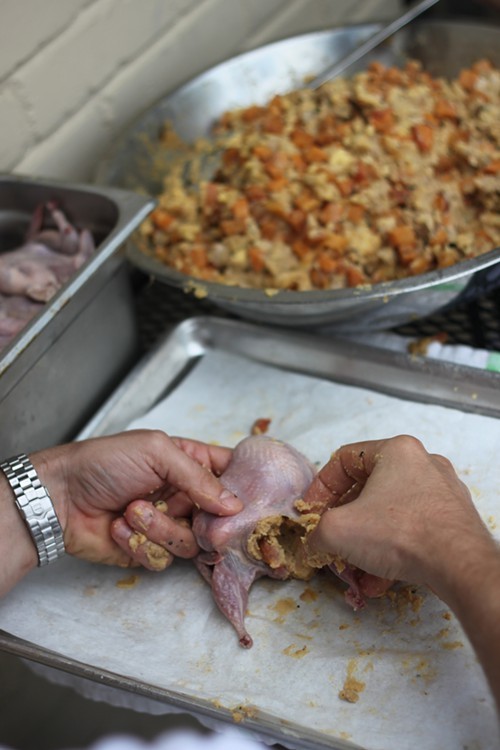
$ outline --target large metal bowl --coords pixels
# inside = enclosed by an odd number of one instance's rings
[[[208,134],[215,119],[227,109],[265,102],[276,93],[283,93],[303,84],[304,78],[318,73],[376,30],[377,25],[359,25],[303,35],[271,44],[234,58],[209,70],[164,98],[146,112],[122,134],[99,167],[96,178],[98,182],[154,194],[161,192],[163,177],[176,154],[160,143],[159,135],[165,122],[169,121],[177,133],[187,142]],[[169,268],[145,253],[132,241],[127,249],[130,259],[144,271],[167,284],[204,296],[220,307],[246,318],[277,325],[298,326],[333,324],[342,329],[381,329],[405,323],[490,290],[500,281],[500,248],[449,268],[377,285],[370,289],[351,289],[297,292],[284,290],[270,296],[263,291],[200,281]],[[421,22],[399,32],[373,56],[389,64],[397,64],[409,57],[421,60],[427,69],[435,75],[451,76],[480,57],[487,57],[500,65],[500,34],[498,28],[480,25],[445,22]]]

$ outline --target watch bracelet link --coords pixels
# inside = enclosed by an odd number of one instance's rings
[[[65,554],[63,534],[54,506],[47,490],[41,483],[36,471],[28,458],[24,453],[1,462],[0,467],[5,475],[13,491],[16,505],[30,533],[36,548],[38,556],[38,566],[44,566],[54,561]]]

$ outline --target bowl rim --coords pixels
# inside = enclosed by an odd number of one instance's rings
[[[152,255],[142,249],[132,241],[127,243],[126,253],[129,260],[140,269],[160,282],[177,287],[212,300],[238,300],[244,302],[293,305],[299,302],[303,304],[319,304],[328,302],[357,299],[358,301],[384,299],[419,290],[433,288],[440,285],[452,282],[494,265],[500,261],[500,247],[495,248],[479,256],[461,261],[449,267],[390,281],[338,289],[296,291],[276,288],[258,289],[214,282],[183,273],[162,263]]]

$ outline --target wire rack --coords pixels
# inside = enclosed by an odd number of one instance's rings
[[[500,287],[485,295],[465,304],[458,304],[453,308],[396,328],[391,332],[410,337],[421,338],[445,334],[447,344],[464,344],[476,348],[500,351]],[[235,317],[217,307],[207,300],[198,300],[192,295],[166,285],[160,282],[151,280],[141,286],[136,295],[137,312],[141,342],[145,350],[149,349],[167,329],[189,317],[204,315]]]

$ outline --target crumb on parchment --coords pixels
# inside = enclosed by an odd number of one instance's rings
[[[347,666],[347,674],[342,688],[339,692],[338,697],[342,700],[350,703],[354,703],[358,701],[361,693],[365,688],[366,683],[355,678],[354,674],[357,668],[357,659],[350,659]]]
[[[282,653],[287,656],[290,656],[297,659],[301,659],[309,653],[309,650],[306,644],[305,646],[299,647],[294,643],[293,643],[283,649]]]
[[[234,723],[241,723],[249,718],[255,718],[258,714],[258,710],[256,706],[250,704],[246,705],[240,705],[233,709],[231,712]]]
[[[138,583],[140,579],[139,575],[133,574],[125,578],[118,580],[115,584],[117,588],[127,589],[135,587]]]

